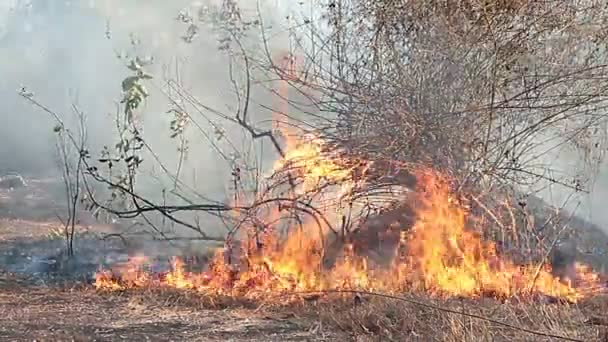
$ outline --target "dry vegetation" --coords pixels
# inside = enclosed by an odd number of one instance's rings
[[[0,308],[4,314],[0,321],[0,337],[7,341],[94,341],[142,340],[159,341],[179,340],[198,341],[386,341],[606,341],[608,328],[604,313],[608,298],[598,297],[578,305],[535,303],[519,303],[515,300],[507,304],[488,299],[470,299],[432,300],[418,296],[405,296],[400,300],[364,295],[346,295],[341,299],[309,300],[303,303],[284,306],[273,301],[250,303],[227,298],[207,297],[182,291],[137,290],[120,293],[99,293],[86,286],[66,288],[34,286],[13,276],[2,274],[0,278]]]
[[[0,338],[4,341],[206,341],[286,341],[329,340],[332,335],[340,338],[334,334],[325,333],[326,337],[309,332],[310,325],[304,320],[297,320],[293,315],[259,312],[233,307],[229,309],[202,304],[207,302],[197,297],[191,298],[187,295],[171,293],[145,293],[139,292],[108,296],[99,294],[90,288],[81,287],[73,288],[41,287],[32,285],[5,275],[0,275],[0,309],[3,314],[0,320]]]
[[[170,135],[177,144],[178,165],[168,166],[150,146],[141,116],[153,76],[145,71],[150,62],[135,57],[126,63],[131,73],[122,83],[123,97],[115,119],[116,145],[97,154],[86,146],[85,112],[74,106],[78,124],[72,129],[63,116],[22,91],[21,96],[54,119],[67,205],[57,236],[64,239],[67,259],[80,258],[78,242],[84,233],[77,217],[87,208],[97,220],[115,223],[106,232],[93,223],[91,233],[104,241],[111,236],[118,242],[139,241],[124,253],[136,252],[144,237],[168,243],[188,239],[223,245],[203,271],[188,273],[177,267],[170,272],[143,271],[117,264],[117,270],[98,272],[94,289],[90,283],[48,286],[7,273],[0,276],[1,339],[5,340],[207,340],[502,341],[608,341],[606,281],[588,269],[559,280],[550,257],[562,240],[577,241],[568,266],[592,249],[606,248],[606,236],[597,229],[589,230],[561,208],[550,207],[533,194],[542,187],[557,186],[577,194],[586,191],[603,158],[606,147],[605,84],[606,26],[608,15],[603,1],[373,1],[355,0],[329,1],[320,18],[305,18],[292,33],[292,50],[276,54],[270,50],[267,27],[259,9],[254,18],[245,18],[236,1],[226,0],[210,10],[179,13],[178,20],[186,26],[185,44],[192,43],[210,17],[229,67],[228,77],[235,93],[234,113],[226,113],[203,104],[179,82],[179,75],[155,84],[170,105]],[[223,203],[198,192],[183,177],[191,130],[201,134],[232,172],[222,180],[231,186]],[[542,156],[562,148],[577,151],[584,167],[559,176]],[[8,221],[19,230],[31,223],[31,235],[0,227],[0,254],[23,238],[34,239],[46,228],[31,221]],[[254,91],[266,91],[276,99],[270,126],[256,121]],[[164,180],[160,198],[141,186],[150,169],[161,170],[151,178]],[[2,196],[4,206],[19,208],[45,196],[22,196],[19,203],[10,203],[20,193],[10,192]],[[226,227],[223,233],[209,232],[201,222],[212,219]],[[272,166],[260,159],[263,144],[273,150]],[[604,266],[606,260],[593,260],[593,267]]]
[[[385,341],[431,340],[444,341],[551,341],[559,339],[578,341],[605,341],[608,325],[603,314],[608,301],[606,296],[596,296],[576,304],[571,304],[544,297],[516,297],[501,301],[489,298],[469,298],[433,299],[419,293],[401,293],[399,297],[383,296],[363,292],[295,295],[279,291],[253,300],[240,297],[212,295],[189,290],[158,287],[131,289],[124,291],[97,291],[87,283],[70,282],[63,285],[40,285],[36,278],[4,273],[0,275],[0,311],[4,313],[0,323],[0,337],[7,341],[34,340],[88,341],[145,340],[158,341],[177,340],[210,341],[218,340],[239,341],[267,340],[272,341],[344,341]],[[35,241],[45,239],[51,225],[61,228],[60,224],[42,221],[4,220],[0,253],[4,253],[22,238]],[[104,234],[104,227],[95,226],[88,228]]]

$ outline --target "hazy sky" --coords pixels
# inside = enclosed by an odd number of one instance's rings
[[[111,120],[115,105],[121,94],[120,83],[129,72],[116,56],[117,52],[129,50],[130,33],[141,40],[140,52],[153,56],[156,62],[150,71],[162,82],[162,67],[179,59],[183,65],[181,70],[184,83],[201,102],[225,111],[234,98],[228,79],[226,58],[217,51],[217,43],[211,33],[202,31],[195,43],[187,44],[180,38],[185,33],[185,25],[175,19],[180,10],[219,3],[220,0],[197,1],[175,0],[72,0],[0,0],[0,91],[2,124],[0,128],[0,172],[15,170],[38,170],[46,172],[52,164],[53,123],[45,114],[33,108],[17,95],[17,91],[24,86],[35,94],[36,99],[61,112],[67,113],[71,104],[76,102],[87,114],[92,138],[102,141],[111,128]],[[146,133],[159,137],[152,140],[156,150],[171,161],[175,154],[175,147],[168,138],[169,117],[165,113],[168,108],[167,101],[152,90],[153,95],[146,105],[145,117]],[[265,22],[273,25],[273,49],[287,48],[285,28],[287,24],[286,16],[291,13],[309,13],[308,1],[290,0],[269,0],[260,2]],[[205,175],[205,179],[222,178],[226,175],[226,167],[206,144],[193,142],[190,168],[196,173]],[[608,172],[602,172],[594,189],[594,194],[583,203],[582,212],[599,224],[608,225],[608,212],[603,207],[603,203],[608,197]],[[201,186],[213,193],[222,193],[224,186],[223,182],[213,181]],[[255,15],[256,0],[240,0],[246,14]],[[561,156],[557,162],[567,169],[570,156]],[[560,201],[558,190],[556,203]],[[106,36],[108,29],[111,39]]]
[[[221,110],[231,110],[227,106],[234,103],[234,93],[229,82],[227,58],[217,50],[218,44],[212,33],[203,30],[193,44],[187,44],[181,39],[187,26],[175,19],[183,9],[195,12],[201,6],[210,6],[219,1],[113,0],[50,1],[46,0],[0,1],[0,89],[3,104],[2,109],[3,123],[0,127],[0,158],[3,162],[2,170],[47,169],[52,159],[52,121],[43,113],[34,109],[16,94],[23,85],[34,94],[36,99],[59,112],[68,113],[71,104],[76,102],[87,115],[92,139],[103,138],[111,127],[115,103],[121,96],[120,83],[129,72],[117,57],[117,53],[130,52],[131,34],[140,40],[139,54],[154,57],[155,62],[148,71],[155,76],[154,84],[148,87],[152,95],[146,103],[144,118],[146,133],[156,138],[150,140],[160,154],[172,159],[176,147],[167,139],[170,116],[164,114],[169,108],[167,99],[154,90],[154,86],[162,86],[163,68],[179,59],[182,82],[201,102]],[[273,8],[264,12],[264,21],[274,26],[273,47],[279,50],[286,42],[282,27],[285,17],[298,1],[260,1],[261,8]],[[197,156],[191,160],[198,172],[222,175],[226,170],[213,162],[214,154],[204,142],[197,148],[198,136],[191,147]],[[256,1],[242,1],[245,15],[255,15]]]

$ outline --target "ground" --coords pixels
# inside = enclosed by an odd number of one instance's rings
[[[46,261],[60,262],[63,245],[60,223],[56,216],[62,212],[50,199],[47,182],[39,181],[30,183],[29,188],[11,191],[0,189],[0,341],[249,341],[302,341],[345,340],[336,335],[317,329],[313,321],[285,312],[270,312],[251,305],[235,305],[225,308],[201,299],[192,298],[186,293],[171,293],[165,292],[97,293],[88,278],[77,276],[94,272],[97,255],[128,253],[119,241],[99,241],[99,236],[112,231],[110,226],[98,224],[78,226],[80,261],[75,267],[67,268],[68,274],[57,272]]]
[[[574,341],[608,341],[606,313],[608,298],[599,296],[575,305],[543,301],[526,302],[514,300],[503,302],[491,299],[468,298],[432,299],[425,295],[404,294],[402,298],[382,298],[367,294],[345,294],[338,298],[310,299],[298,304],[286,305],[283,300],[275,298],[262,302],[246,302],[207,297],[184,291],[172,291],[159,289],[109,293],[96,291],[87,277],[66,277],[49,266],[48,260],[61,261],[62,241],[52,207],[40,205],[46,197],[13,193],[0,196],[0,341],[319,341],[554,341],[564,337]],[[85,261],[66,269],[68,274],[91,273],[97,261],[87,257],[95,254],[124,253],[118,240],[118,247],[98,242],[99,233],[111,231],[111,227],[95,224],[79,227],[81,252]]]
[[[191,299],[187,304],[183,296],[163,294],[100,294],[89,288],[84,287],[74,288],[35,286],[6,274],[0,278],[0,310],[3,314],[0,318],[0,340],[5,341],[205,341],[292,341],[327,340],[331,337],[314,332],[311,326],[304,324],[293,316],[276,314],[269,315],[254,309],[206,309],[194,304]]]
[[[579,305],[536,303],[500,303],[493,300],[471,299],[436,301],[405,296],[416,303],[379,299],[363,295],[361,301],[343,300],[330,303],[312,303],[285,307],[261,303],[223,304],[188,292],[152,291],[136,291],[121,293],[99,293],[86,284],[67,286],[51,286],[33,285],[28,280],[9,274],[0,274],[0,340],[5,341],[295,341],[558,341],[557,335],[567,337],[574,341],[607,341],[605,314],[608,298],[597,298],[590,302]]]

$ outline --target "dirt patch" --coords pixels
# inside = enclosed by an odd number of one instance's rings
[[[321,341],[345,340],[336,334],[321,333],[310,328],[314,325],[308,321],[275,313],[271,314],[253,309],[221,309],[205,308],[183,299],[183,297],[159,294],[134,293],[117,295],[95,293],[91,288],[66,288],[33,286],[13,276],[0,275],[0,326],[0,340],[5,341],[170,341]]]
[[[76,288],[32,286],[28,281],[4,273],[0,279],[0,340],[7,341],[288,341],[558,341],[560,336],[576,341],[605,341],[608,322],[602,321],[608,299],[602,296],[578,305],[535,303],[501,302],[490,299],[458,299],[442,300],[419,296],[404,295],[405,301],[363,295],[321,300],[285,306],[278,301],[262,303],[223,303],[186,291],[139,290],[120,293],[95,292],[89,285]]]

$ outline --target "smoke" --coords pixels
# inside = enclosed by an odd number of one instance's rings
[[[38,101],[72,119],[71,106],[75,103],[87,116],[91,149],[94,154],[104,145],[113,142],[113,118],[121,93],[120,83],[130,72],[116,55],[133,54],[132,39],[140,41],[136,49],[138,54],[153,57],[155,62],[147,71],[156,77],[148,87],[151,94],[143,110],[144,135],[160,158],[174,172],[179,159],[177,141],[169,138],[170,104],[162,93],[164,74],[175,76],[178,65],[180,80],[186,89],[205,105],[230,113],[236,109],[236,97],[229,79],[227,57],[218,48],[217,36],[203,25],[194,42],[187,43],[182,40],[188,25],[175,19],[181,10],[195,14],[202,7],[218,6],[223,1],[152,0],[148,1],[126,0],[55,1],[41,0],[0,0],[0,74],[4,80],[0,84],[3,123],[0,127],[0,172],[14,171],[42,175],[55,169],[53,122],[46,114],[28,104],[17,92],[23,87],[32,92]],[[212,148],[207,138],[197,128],[188,131],[189,153],[182,177],[199,192],[219,201],[225,200],[230,172],[230,163]],[[239,0],[243,15],[253,18],[261,14],[268,33],[272,53],[278,54],[289,49],[289,21],[296,16],[314,15],[314,8],[297,0]],[[602,202],[608,195],[608,177],[605,170],[599,176],[591,195],[583,198],[578,210],[583,216],[601,225],[608,223],[608,212],[602,209]],[[273,107],[273,101],[268,92],[258,88],[253,99],[252,118],[261,121],[270,119],[270,112],[258,104]],[[577,166],[577,156],[559,154],[553,164],[567,170]],[[242,130],[228,124],[226,135],[235,145],[243,144]],[[552,203],[560,206],[567,192],[557,189],[542,195]],[[162,187],[153,176],[145,190],[158,195]],[[205,133],[213,136],[215,127],[201,118],[199,122]],[[255,36],[247,46],[253,47],[262,48]],[[265,159],[272,160],[271,147],[267,144]]]
[[[538,173],[545,177],[543,181],[538,182],[530,188],[524,188],[524,191],[529,191],[539,196],[548,203],[557,208],[562,208],[589,222],[594,224],[604,232],[608,232],[608,213],[603,207],[603,201],[608,197],[608,171],[606,167],[606,162],[596,165],[587,161],[582,153],[571,145],[563,142],[559,139],[553,139],[548,143],[538,137],[538,145],[529,155],[527,160],[539,166]],[[577,179],[581,180],[580,191],[576,191]]]
[[[71,104],[76,103],[87,115],[94,139],[102,139],[111,131],[115,102],[120,99],[120,82],[130,73],[116,55],[133,53],[132,38],[140,41],[137,53],[152,56],[156,62],[147,70],[157,78],[149,88],[151,95],[146,104],[144,120],[148,136],[168,136],[168,116],[164,114],[169,108],[167,99],[155,88],[162,87],[164,69],[173,66],[179,60],[181,80],[186,88],[202,102],[212,107],[223,110],[235,98],[228,77],[228,68],[225,55],[220,52],[214,35],[207,31],[202,32],[194,43],[186,44],[182,39],[186,26],[174,19],[183,8],[197,8],[187,1],[96,1],[71,3],[67,1],[32,1],[29,5],[15,0],[13,7],[3,4],[0,9],[4,25],[0,48],[4,57],[0,65],[4,79],[2,92],[9,124],[2,127],[4,160],[9,160],[16,155],[22,156],[38,169],[47,166],[49,157],[37,158],[51,152],[46,148],[51,138],[51,121],[17,96],[17,91],[23,86],[34,93],[37,100],[57,111],[68,115]],[[160,139],[156,144],[164,157],[169,151],[167,141]],[[207,151],[196,150],[197,159],[204,161]]]
[[[36,100],[60,114],[65,121],[73,125],[76,119],[71,106],[76,105],[86,116],[90,151],[96,157],[104,144],[112,147],[115,142],[114,118],[121,95],[121,81],[130,74],[125,61],[117,57],[127,55],[153,58],[154,63],[145,70],[155,78],[146,85],[150,94],[142,111],[144,136],[159,159],[172,172],[176,172],[180,157],[178,140],[170,138],[171,105],[164,93],[166,77],[174,78],[179,74],[180,84],[201,103],[230,115],[235,115],[237,97],[229,77],[229,66],[225,52],[220,51],[217,36],[210,27],[201,24],[197,37],[189,44],[183,38],[189,25],[176,19],[179,13],[190,13],[195,17],[201,7],[221,6],[221,1],[152,0],[148,1],[101,0],[81,1],[14,0],[0,2],[0,71],[4,81],[0,83],[3,123],[0,129],[0,172],[17,171],[28,175],[45,176],[57,170],[52,119],[17,94],[21,89],[31,92]],[[180,172],[181,178],[198,192],[217,201],[227,200],[231,167],[230,160],[234,155],[221,156],[212,146],[213,142],[230,152],[229,146],[243,147],[246,140],[242,131],[236,124],[228,124],[205,110],[197,114],[196,127],[188,127],[188,153]],[[298,1],[244,1],[238,1],[244,17],[256,18],[260,13],[267,30],[271,54],[278,54],[288,50],[287,17],[301,6]],[[157,162],[147,159],[144,170],[147,175],[140,185],[145,193],[158,197],[170,181],[162,176]],[[254,88],[250,114],[252,120],[264,121],[271,118],[271,113],[259,105],[272,107],[273,101],[268,91]],[[254,55],[261,48],[260,37],[253,35],[246,44]],[[218,143],[215,124],[226,130],[224,139]],[[274,156],[268,144],[263,157],[269,162]],[[242,82],[244,70],[240,69],[234,72]]]

